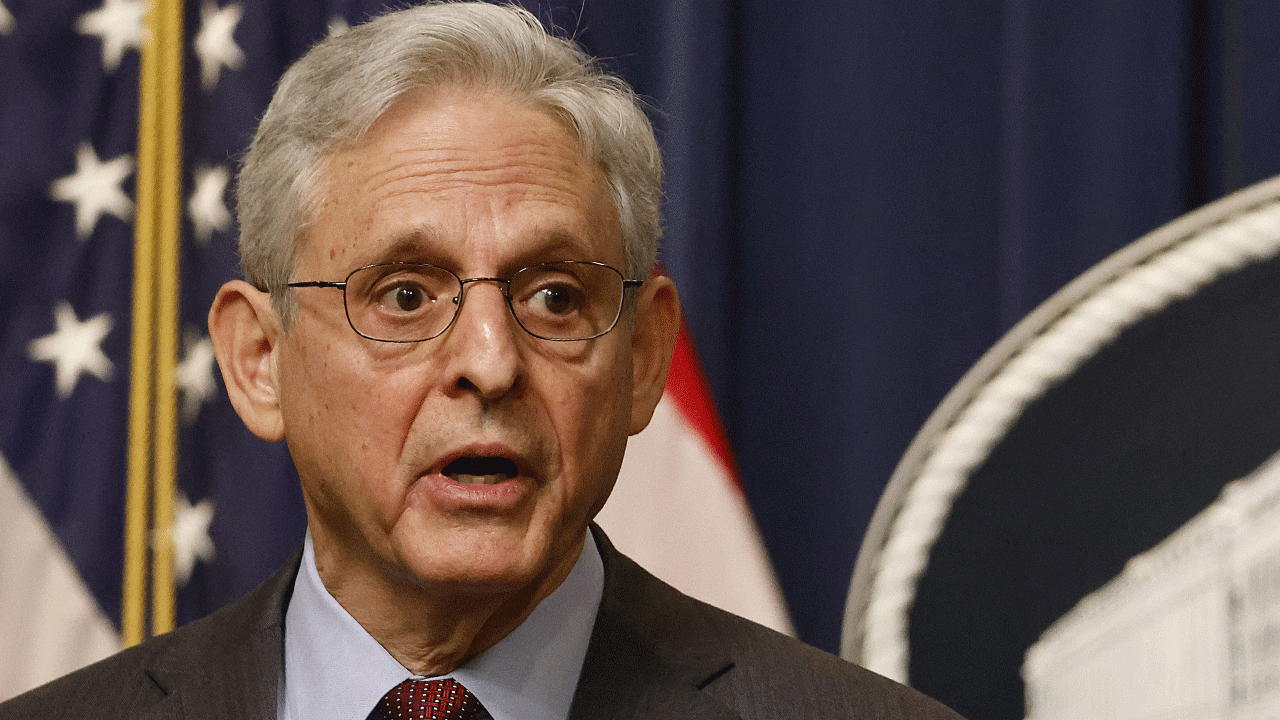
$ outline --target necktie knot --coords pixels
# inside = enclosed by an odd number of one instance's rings
[[[474,720],[480,716],[481,706],[477,698],[458,682],[450,678],[433,680],[409,679],[401,683],[384,695],[377,705],[370,719],[387,720]]]

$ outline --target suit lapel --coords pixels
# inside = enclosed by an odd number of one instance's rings
[[[171,644],[155,655],[146,672],[166,696],[139,717],[148,720],[275,720],[277,713],[277,692],[283,668],[283,626],[284,610],[302,557],[300,551],[261,586],[244,599],[182,630]]]
[[[229,718],[273,720],[277,717],[277,694],[282,666],[282,635],[277,632],[258,632],[233,651],[215,659],[208,667],[196,672],[189,672],[171,682],[176,691],[171,695],[181,706],[183,720],[225,720]]]
[[[687,611],[680,593],[661,583],[616,551],[598,527],[592,526],[605,566],[605,589],[579,682],[568,720],[593,720],[607,718],[679,718],[693,720],[734,720],[738,714],[702,689],[733,670],[733,662],[720,650],[714,634],[701,618]]]

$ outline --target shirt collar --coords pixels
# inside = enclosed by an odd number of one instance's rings
[[[495,720],[564,720],[568,715],[603,590],[603,562],[589,532],[582,553],[568,576],[513,632],[445,677],[455,678],[476,696]],[[400,682],[413,676],[353,619],[325,588],[316,569],[312,539],[308,532],[300,568],[285,618],[285,666],[279,716],[285,720],[364,720],[384,693]]]

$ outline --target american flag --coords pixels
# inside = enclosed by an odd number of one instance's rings
[[[120,643],[126,466],[139,104],[139,66],[148,4],[142,0],[1,0],[0,15],[0,241],[5,277],[0,304],[0,483],[6,496],[0,514],[0,633],[7,639],[0,665],[4,696],[50,675],[41,658],[73,665],[106,654]],[[328,31],[328,17],[292,14],[265,4],[206,2],[186,7],[186,68],[178,377],[179,479],[173,530],[178,622],[194,619],[244,593],[284,559],[301,538],[305,520],[285,448],[260,442],[240,426],[219,383],[203,316],[219,284],[237,274],[234,225],[230,211],[232,167],[285,64]]]
[[[140,51],[146,39],[147,0],[0,0],[0,288],[0,639],[0,699],[112,652],[120,646],[131,353]],[[247,592],[284,560],[304,536],[305,520],[297,479],[283,444],[265,444],[246,431],[227,400],[206,333],[205,315],[218,286],[239,274],[232,209],[234,167],[284,68],[315,42],[383,10],[382,3],[201,0],[185,6],[179,330],[178,365],[178,474],[173,533],[177,623],[193,620]],[[747,511],[715,439],[682,444],[684,456],[705,454],[692,482],[718,484],[719,505],[741,516],[725,537],[744,538],[750,558],[731,575],[761,576],[741,593],[768,599],[761,619],[785,628],[785,614]],[[665,402],[657,424],[675,422],[675,433],[695,436],[706,421],[681,421],[689,404]],[[619,527],[618,545],[657,557],[656,553]],[[683,381],[706,395],[693,363]],[[676,565],[690,568],[690,547],[683,546]],[[622,518],[638,516],[612,502],[608,511]],[[644,455],[652,461],[664,443],[647,443]],[[702,520],[694,535],[717,536]],[[566,10],[551,6],[540,8],[545,18]]]

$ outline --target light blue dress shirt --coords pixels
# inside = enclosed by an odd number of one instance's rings
[[[603,589],[603,563],[589,532],[581,555],[566,579],[512,633],[456,670],[444,676],[456,679],[477,697],[494,720],[566,720],[583,663]],[[279,697],[280,720],[365,720],[381,697],[396,684],[414,676],[397,661],[330,595],[317,574],[312,539],[308,532],[301,565],[285,617],[285,662]]]

